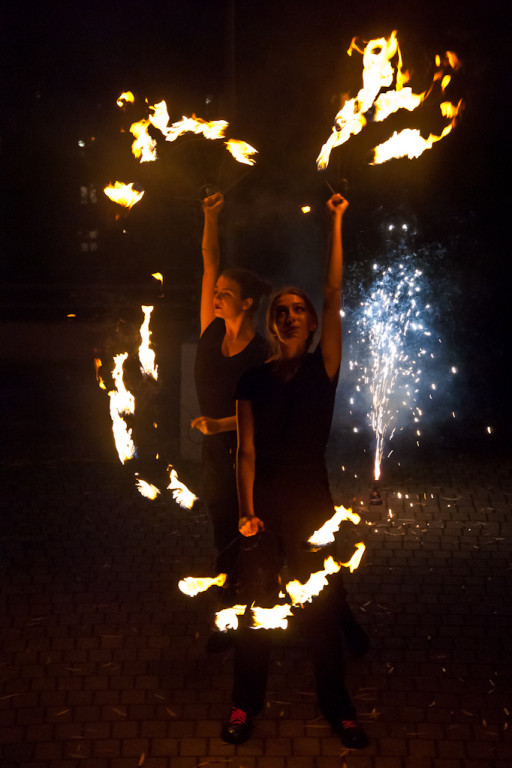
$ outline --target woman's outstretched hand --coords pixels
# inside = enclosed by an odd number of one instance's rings
[[[203,211],[205,216],[218,216],[223,207],[224,201],[224,197],[221,192],[217,192],[207,197],[202,200],[202,205]]]
[[[212,435],[216,434],[220,431],[218,421],[219,420],[208,417],[203,416],[199,416],[191,421],[191,427],[199,430],[202,434],[207,435]]]
[[[335,193],[328,200],[326,204],[328,209],[330,213],[333,217],[339,216],[341,218],[348,207],[349,203],[341,194]]]
[[[264,530],[264,524],[262,520],[255,516],[251,516],[249,517],[244,517],[240,518],[239,523],[239,530],[241,534],[247,537],[253,536],[260,532]]]

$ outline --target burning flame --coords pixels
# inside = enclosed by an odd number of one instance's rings
[[[170,474],[170,484],[166,487],[173,492],[172,493],[174,500],[183,508],[191,509],[197,498],[184,484],[179,481],[176,470],[169,466]]]
[[[360,542],[356,544],[356,551],[353,555],[351,559],[346,563],[340,564],[344,567],[349,568],[351,573],[358,568],[365,550],[365,546],[364,543]]]
[[[144,194],[144,190],[140,189],[134,189],[133,182],[128,184],[117,181],[112,184],[110,184],[104,189],[104,193],[114,202],[129,209],[135,204],[140,201]]]
[[[245,613],[247,606],[245,605],[237,605],[224,609],[216,613],[215,623],[220,631],[227,631],[228,629],[232,629],[236,630],[238,627],[238,616]]]
[[[116,102],[119,107],[122,108],[125,104],[127,102],[133,103],[135,99],[133,93],[130,91],[126,91],[128,92],[123,92],[118,98]]]
[[[265,608],[254,606],[251,609],[253,622],[252,629],[258,629],[262,628],[267,629],[286,629],[288,625],[287,617],[292,616],[292,612],[291,607],[287,604],[277,605],[271,608]]]
[[[116,389],[108,392],[110,399],[110,412],[115,443],[121,464],[137,455],[132,436],[132,429],[128,427],[122,415],[133,415],[135,408],[135,400],[133,395],[126,389],[123,379],[123,365],[128,356],[128,353],[115,355],[114,361],[115,365],[112,375],[116,385]]]
[[[255,164],[255,160],[250,156],[258,152],[257,150],[245,142],[240,140],[230,139],[225,144],[228,150],[237,161],[251,166]]]
[[[198,594],[203,592],[214,586],[222,587],[226,581],[227,575],[222,573],[213,578],[186,577],[178,583],[179,590],[188,596],[194,597]]]
[[[436,69],[430,89],[421,93],[414,93],[411,87],[405,85],[409,80],[408,72],[402,70],[402,57],[395,31],[387,38],[372,39],[364,48],[358,46],[354,38],[347,52],[350,56],[354,50],[363,55],[363,85],[355,98],[347,100],[335,118],[332,134],[322,148],[317,160],[317,168],[321,170],[327,168],[331,150],[347,141],[350,137],[359,133],[369,121],[382,122],[391,114],[401,109],[414,110],[432,93],[434,84],[438,82],[443,93],[451,80],[451,73],[460,67],[456,54],[448,50],[443,58],[436,56]],[[421,153],[446,136],[453,128],[462,107],[462,100],[455,104],[444,102],[440,105],[441,115],[451,120],[439,136],[430,135],[425,141],[418,131],[406,130],[393,135],[390,140],[375,148],[373,164],[377,164],[396,157],[418,157]],[[390,89],[381,92],[383,88]]]
[[[149,347],[151,335],[149,328],[150,317],[154,307],[142,305],[142,308],[145,318],[140,329],[140,333],[142,342],[139,348],[139,359],[141,367],[141,372],[146,376],[151,376],[154,380],[158,380],[158,367],[155,363],[156,358],[155,351]]]
[[[150,483],[149,483],[142,479],[137,479],[136,484],[138,489],[142,496],[151,500],[155,500],[160,493],[160,491],[157,487]]]
[[[147,162],[156,161],[157,157],[156,148],[157,144],[156,140],[151,137],[148,131],[151,121],[143,118],[142,120],[134,123],[130,126],[130,131],[136,140],[132,143],[132,152],[134,156],[142,162]]]
[[[190,117],[183,116],[182,119],[169,125],[170,118],[166,102],[163,100],[153,105],[149,105],[150,116],[132,124],[130,128],[131,133],[135,136],[135,140],[132,144],[132,151],[135,157],[142,162],[156,161],[157,157],[157,142],[149,133],[150,126],[156,128],[164,137],[166,141],[172,142],[188,132],[198,135],[202,134],[206,139],[215,140],[222,139],[229,124],[226,120],[208,121],[204,120],[194,114]],[[257,150],[245,142],[237,139],[228,139],[225,143],[226,148],[238,162],[254,166],[255,160],[250,156],[258,152]],[[129,92],[120,96],[117,102],[119,106],[123,106],[125,101],[134,101],[133,94]]]
[[[94,358],[95,369],[96,381],[97,381],[100,388],[106,390],[106,385],[105,385],[101,376],[98,370],[102,367],[102,363],[101,359],[96,357],[97,358]]]
[[[340,570],[341,565],[335,561],[331,556],[324,560],[324,570],[313,573],[305,584],[303,584],[297,580],[293,580],[286,585],[286,590],[290,596],[293,605],[301,605],[306,602],[311,602],[312,598],[318,595],[328,583],[327,579],[327,575],[335,573]]]
[[[359,524],[361,518],[357,513],[353,513],[351,509],[347,509],[341,505],[335,508],[335,513],[332,518],[328,521],[308,539],[309,543],[315,546],[322,547],[334,541],[334,533],[338,531],[341,522],[345,520],[349,520],[355,525]]]
[[[151,275],[151,276],[160,282],[161,289],[163,289],[164,278],[161,272],[156,272]]]

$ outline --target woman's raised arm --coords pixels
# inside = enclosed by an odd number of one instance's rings
[[[219,273],[220,255],[218,232],[218,217],[224,202],[223,194],[219,192],[203,199],[202,205],[204,216],[204,225],[202,242],[203,272],[200,311],[201,335],[215,318],[213,306],[214,290]]]
[[[327,201],[327,206],[330,216],[330,239],[328,263],[324,283],[322,320],[321,325],[321,339],[320,344],[325,368],[329,378],[334,379],[341,362],[342,350],[341,319],[340,312],[343,269],[342,224],[342,218],[348,206],[348,201],[339,194],[335,194]]]

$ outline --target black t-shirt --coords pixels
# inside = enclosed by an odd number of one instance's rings
[[[216,419],[228,417],[235,415],[235,401],[234,396],[236,385],[242,373],[249,369],[260,365],[268,358],[269,352],[267,342],[258,332],[246,347],[239,353],[227,358],[222,352],[222,344],[225,334],[225,322],[220,318],[216,318],[204,331],[198,343],[195,365],[195,381],[201,414]]]
[[[274,375],[274,366],[272,361],[242,375],[236,389],[236,399],[250,400],[254,417],[254,440],[257,464],[261,463],[278,466],[318,466],[323,464],[332,419],[338,376],[332,382],[326,374],[320,347],[312,353],[307,354],[298,370],[290,380],[283,381]]]

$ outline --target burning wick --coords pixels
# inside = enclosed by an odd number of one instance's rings
[[[142,496],[151,500],[155,500],[160,493],[160,491],[157,487],[152,484],[147,482],[144,480],[139,478],[136,482],[137,487]]]
[[[167,468],[170,472],[170,484],[166,487],[173,492],[172,493],[174,500],[183,508],[191,509],[197,498],[184,484],[179,481],[176,470],[171,465]]]
[[[130,209],[141,200],[144,194],[144,190],[138,185],[134,188],[134,182],[126,184],[122,182],[117,181],[113,184],[110,184],[104,188],[105,195],[114,202],[128,209]]]
[[[141,306],[145,319],[140,329],[140,333],[142,342],[139,348],[139,359],[141,367],[141,372],[146,376],[151,376],[154,380],[158,380],[158,368],[155,363],[156,357],[154,350],[150,349],[149,345],[150,343],[151,333],[149,329],[149,325],[151,314],[154,308],[153,306]]]
[[[214,586],[222,587],[226,581],[227,575],[222,573],[213,578],[204,578],[186,577],[178,583],[179,590],[191,597],[195,597],[196,595],[205,591]]]
[[[353,513],[351,509],[347,509],[341,505],[335,508],[335,513],[332,518],[328,521],[308,539],[308,543],[318,547],[322,547],[334,541],[334,535],[339,529],[341,521],[349,520],[355,525],[359,524],[361,518],[357,513]]]

